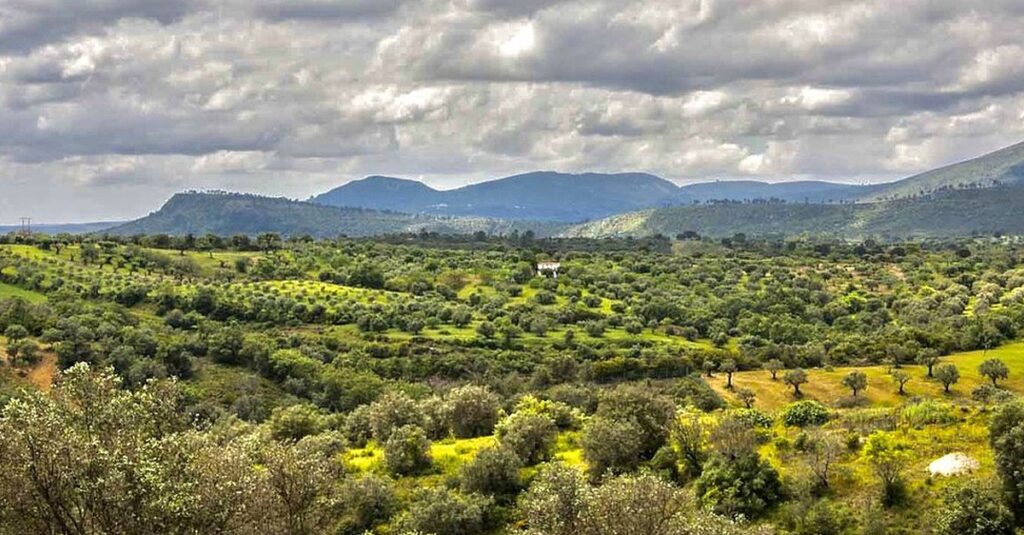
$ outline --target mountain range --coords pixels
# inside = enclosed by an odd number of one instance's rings
[[[566,222],[579,222],[646,208],[677,206],[712,200],[740,200],[775,199],[793,202],[831,202],[850,201],[871,193],[876,187],[809,181],[771,183],[752,181],[719,181],[682,186],[653,175],[640,173],[602,174],[595,173],[573,174],[550,172],[534,172],[469,185],[451,190],[437,190],[417,181],[390,177],[374,176],[354,181],[312,198],[311,202],[325,205],[453,216],[474,216],[507,219]]]
[[[537,222],[521,222],[475,217],[454,218],[421,214],[413,214],[357,208],[343,208],[249,194],[188,192],[176,194],[157,211],[143,218],[107,229],[102,233],[114,235],[163,234],[177,235],[213,233],[224,236],[238,234],[254,235],[265,232],[273,232],[288,236],[308,235],[317,238],[329,238],[341,235],[356,237],[426,231],[448,234],[468,234],[478,232],[490,234],[505,234],[518,230],[524,232],[528,230],[549,235],[562,230],[563,226]]]
[[[211,232],[221,234],[276,232],[287,235],[354,236],[423,231],[450,233],[532,231],[539,236],[559,235],[593,237],[628,235],[673,234],[692,231],[711,236],[726,236],[738,232],[750,234],[825,234],[843,237],[953,236],[1002,233],[1024,234],[1024,147],[1022,143],[974,159],[885,184],[865,186],[811,181],[776,183],[749,181],[720,181],[680,186],[656,176],[642,173],[600,174],[528,173],[440,192],[417,181],[377,176],[351,182],[304,202],[242,194],[186,193],[175,195],[158,212],[108,231],[115,234],[167,233],[176,234]]]

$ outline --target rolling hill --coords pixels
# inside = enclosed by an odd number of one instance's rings
[[[405,212],[455,216],[476,216],[507,219],[575,222],[648,207],[666,206],[677,203],[678,188],[675,184],[655,176],[639,173],[574,175],[549,172],[535,172],[474,184],[447,191],[437,191],[417,181],[380,177],[371,177],[350,183],[313,198],[313,203],[376,209],[388,209]]]
[[[247,234],[252,235],[264,232],[275,232],[286,236],[305,235],[321,238],[341,235],[364,236],[410,232],[431,231],[447,234],[466,234],[481,231],[491,234],[502,234],[518,230],[534,230],[539,236],[558,231],[562,227],[538,223],[526,223],[480,218],[455,218],[425,215],[415,215],[355,208],[342,208],[284,199],[232,193],[179,193],[168,200],[160,210],[140,219],[105,230],[112,235],[161,234],[177,235],[214,233],[220,235]]]
[[[569,174],[549,172],[536,172],[478,183],[452,190],[440,191],[413,180],[375,176],[352,182],[315,197],[311,201],[318,204],[454,216],[476,216],[507,219],[570,222],[578,222],[646,208],[666,207],[710,200],[737,200],[778,199],[793,202],[829,202],[850,200],[865,195],[870,188],[863,186],[807,181],[774,184],[754,181],[719,181],[679,186],[657,176],[641,173],[603,174]]]
[[[572,237],[646,236],[660,234],[672,236],[689,230],[708,236],[727,236],[737,233],[753,235],[779,234],[784,235],[813,234],[856,239],[870,237],[889,238],[940,237],[1005,234],[1024,235],[1024,186],[998,186],[1000,187],[942,191],[912,198],[872,203],[848,204],[778,203],[746,203],[726,202],[655,209],[625,214],[574,226],[560,235]]]
[[[866,201],[888,200],[898,198],[903,198],[950,189],[977,187],[985,188],[1000,185],[1024,185],[1024,142],[1022,142],[973,159],[936,169],[895,182],[882,185],[868,192],[860,199]]]

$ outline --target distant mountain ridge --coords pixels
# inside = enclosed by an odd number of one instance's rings
[[[864,201],[870,201],[909,197],[950,189],[961,189],[971,187],[987,188],[1002,185],[1024,185],[1024,141],[978,157],[929,171],[878,187],[860,199]]]
[[[771,184],[753,181],[719,181],[678,187],[668,180],[644,173],[600,174],[529,173],[441,192],[416,181],[376,176],[350,183],[305,202],[243,194],[213,193],[184,193],[173,196],[161,209],[144,218],[109,229],[111,234],[253,234],[263,232],[320,237],[373,235],[426,231],[454,234],[481,232],[496,234],[530,230],[539,236],[559,235],[584,237],[670,235],[691,231],[719,237],[739,232],[750,234],[825,234],[844,238],[989,235],[999,233],[1024,235],[1024,147],[1024,142],[977,158],[887,184],[861,186],[809,181]]]
[[[253,235],[265,232],[272,232],[287,236],[308,235],[317,238],[329,238],[344,235],[355,237],[412,232],[431,231],[446,234],[468,234],[476,232],[495,234],[532,230],[539,235],[548,235],[561,230],[563,226],[466,217],[459,218],[381,211],[356,208],[342,208],[284,199],[237,193],[206,193],[188,192],[174,195],[157,211],[143,218],[103,230],[109,235],[163,234],[178,235],[211,233],[225,236],[237,234]]]
[[[958,237],[999,234],[1024,236],[1024,184],[986,188],[948,189],[925,195],[872,203],[827,204],[767,202],[746,203],[724,202],[655,209],[623,214],[573,226],[561,233],[562,237],[586,237],[591,238],[662,235],[673,236],[688,232],[714,237],[726,237],[738,233],[750,235],[823,235],[849,239],[892,238]]]
[[[327,205],[391,210],[409,213],[457,216],[476,216],[503,219],[578,222],[646,208],[674,206],[710,200],[737,200],[778,199],[793,202],[834,202],[851,200],[867,194],[871,187],[821,182],[807,181],[772,184],[752,181],[721,181],[679,186],[665,179],[645,173],[602,174],[598,173],[572,174],[549,172],[534,172],[470,185],[452,190],[440,191],[414,180],[376,176],[354,181],[312,198],[311,202]]]
[[[871,185],[857,185],[818,181],[801,181],[770,183],[748,180],[724,180],[679,186],[668,180],[646,173],[603,174],[599,173],[571,174],[543,171],[512,176],[442,191],[413,180],[376,176],[351,182],[310,199],[319,204],[451,216],[474,216],[506,219],[569,222],[581,222],[644,209],[677,206],[710,201],[742,201],[773,200],[823,204],[880,201],[911,197],[951,189],[1024,184],[1024,142],[979,157],[890,183]]]

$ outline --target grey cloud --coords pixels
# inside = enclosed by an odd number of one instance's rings
[[[168,193],[188,187],[217,187],[303,197],[356,176],[381,173],[422,178],[443,186],[539,168],[572,171],[649,171],[677,180],[741,177],[879,180],[954,161],[1024,139],[1024,4],[1018,1],[907,0],[896,6],[884,0],[640,0],[186,0],[182,2],[143,0],[8,0],[0,8],[0,186],[27,205],[32,196],[52,190],[47,211],[93,218],[111,191],[125,191],[135,210],[156,208]]]
[[[156,20],[166,24],[178,19],[195,7],[193,0],[77,0],[71,1],[49,0],[6,0],[0,7],[0,52],[22,52],[46,43],[63,40],[67,36],[83,32],[100,30],[106,25],[122,19],[140,18]]]

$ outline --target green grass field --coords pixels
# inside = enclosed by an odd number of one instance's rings
[[[956,354],[943,358],[941,362],[956,364],[961,374],[959,382],[952,386],[950,394],[944,394],[942,383],[926,377],[926,368],[918,365],[902,367],[912,378],[905,388],[906,396],[898,396],[898,387],[891,379],[888,366],[808,370],[809,382],[801,387],[805,399],[814,399],[829,405],[833,405],[851,396],[851,391],[841,383],[843,377],[854,369],[862,371],[868,376],[868,388],[859,395],[875,406],[896,406],[914,397],[956,401],[968,400],[974,387],[990,382],[978,372],[978,367],[986,359],[997,358],[1003,361],[1010,370],[1009,379],[1000,382],[1000,386],[1019,394],[1024,394],[1024,342],[1017,342],[987,351],[975,351]],[[768,371],[757,370],[736,373],[733,378],[734,391],[727,390],[725,374],[717,374],[707,382],[725,399],[737,403],[734,390],[742,387],[752,389],[756,395],[755,407],[767,410],[775,410],[793,401],[792,389],[781,380],[783,372],[779,372],[779,380],[773,381]]]
[[[43,294],[23,289],[3,283],[0,283],[0,298],[18,297],[34,303],[42,302],[48,299]]]

